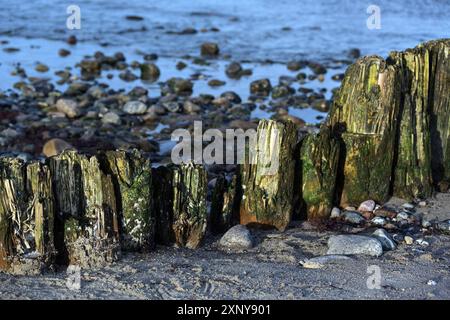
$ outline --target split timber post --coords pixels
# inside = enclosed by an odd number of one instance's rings
[[[291,220],[293,209],[294,182],[296,157],[295,153],[298,135],[295,125],[291,122],[280,122],[269,120],[261,120],[258,125],[256,138],[253,145],[246,149],[250,151],[249,157],[241,167],[240,173],[241,177],[242,195],[240,210],[240,224],[256,224],[272,226],[282,231],[287,227]]]

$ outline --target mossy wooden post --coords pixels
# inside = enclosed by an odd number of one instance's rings
[[[120,252],[118,234],[117,212],[115,194],[111,176],[104,172],[97,157],[77,153],[76,151],[70,150],[49,159],[49,163],[51,170],[58,215],[57,227],[57,240],[59,245],[60,261],[58,262],[85,266],[99,266],[118,259]]]
[[[291,220],[293,209],[293,203],[295,167],[295,150],[297,143],[297,131],[295,125],[291,122],[280,122],[269,120],[261,120],[258,126],[256,138],[249,147],[250,153],[249,157],[241,167],[242,199],[240,209],[240,224],[248,224],[253,223],[275,227],[280,230],[285,230]]]
[[[224,175],[219,175],[217,178],[216,183],[213,189],[211,198],[210,227],[212,233],[217,234],[227,231],[232,225],[236,207],[237,197],[237,175],[233,174],[229,179]]]
[[[18,274],[34,274],[39,273],[54,262],[53,231],[53,201],[49,169],[40,163],[28,164],[17,158],[0,158],[0,269],[6,271]]]
[[[323,127],[318,134],[308,134],[302,141],[300,151],[301,183],[301,202],[309,220],[320,220],[328,218],[334,205],[336,188],[337,177],[341,145],[339,140],[333,136],[329,128]]]
[[[188,164],[170,165],[166,167],[159,167],[153,171],[155,175],[154,188],[161,191],[155,192],[154,205],[155,211],[158,218],[158,229],[156,232],[158,242],[166,245],[174,242],[178,247],[185,247],[193,249],[199,246],[205,234],[207,225],[207,207],[206,203],[207,189],[207,174],[203,166],[187,163]]]
[[[449,59],[450,40],[431,41],[404,52],[393,52],[390,58],[398,63],[403,72],[403,86],[404,98],[403,111],[400,118],[401,126],[400,132],[399,153],[395,175],[394,194],[403,198],[426,197],[430,196],[433,190],[432,181],[436,186],[442,181],[450,181],[450,175],[450,63]]]
[[[140,250],[147,251],[154,248],[155,228],[155,218],[152,209],[152,173],[150,160],[137,150],[127,151],[108,151],[103,156],[107,171],[112,175],[115,186],[118,203],[121,233],[121,245],[122,249],[131,251]]]
[[[207,210],[206,206],[207,184],[207,175],[206,171],[202,165],[196,165],[192,163],[187,163],[173,167],[173,219],[172,228],[174,232],[176,244],[185,247],[193,249],[199,246],[205,234],[207,225]]]
[[[345,157],[343,172],[344,182],[340,181],[341,206],[357,206],[364,200],[371,199],[383,203],[388,199],[390,190],[395,150],[396,134],[396,122],[398,117],[401,95],[401,86],[398,67],[389,63],[378,57],[373,56],[362,58],[348,68],[340,88],[334,100],[330,116],[327,124],[332,127],[334,132],[341,133],[344,144],[343,156]]]
[[[431,111],[431,119],[432,133],[431,140],[433,181],[437,185],[443,181],[450,184],[450,54],[450,39],[444,39],[446,40],[428,42],[425,46],[431,47],[431,66],[433,78],[431,79],[433,85],[432,92],[433,97]]]

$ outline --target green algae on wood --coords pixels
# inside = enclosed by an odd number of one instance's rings
[[[284,230],[290,222],[293,211],[293,205],[295,166],[295,150],[297,143],[297,131],[295,125],[291,122],[280,122],[269,120],[263,120],[259,122],[254,146],[250,146],[246,149],[251,151],[249,157],[241,167],[240,174],[242,193],[242,198],[240,208],[240,224],[257,224],[275,227],[280,230]]]
[[[173,190],[173,220],[172,227],[175,237],[176,245],[193,249],[199,246],[205,234],[207,225],[207,206],[206,202],[207,188],[207,174],[205,168],[201,165],[196,165],[192,163],[187,163],[173,167],[173,178],[172,182]]]
[[[341,206],[357,206],[368,198],[382,203],[388,199],[392,180],[392,174],[396,144],[397,122],[401,100],[401,86],[399,68],[395,65],[385,61],[379,57],[373,56],[360,59],[348,68],[340,88],[334,100],[332,109],[327,123],[336,134],[341,134],[344,145],[342,153],[344,166],[340,175],[344,181],[339,181],[341,197],[340,202]]]
[[[142,250],[146,251],[154,248],[155,228],[155,217],[152,208],[152,176],[150,160],[137,150],[127,151],[120,150],[116,151],[107,151],[101,156],[108,172],[112,175],[116,191],[119,215],[121,236],[121,247],[125,250]]]
[[[317,134],[309,134],[302,140],[300,149],[301,187],[301,199],[302,211],[306,211],[307,219],[324,219],[328,218],[334,205],[336,189],[337,176],[340,157],[341,144],[339,140],[333,136],[329,128],[323,127],[321,131]]]
[[[155,190],[154,197],[154,209],[157,219],[157,223],[156,238],[159,243],[167,245],[174,243],[180,247],[185,247],[193,249],[199,246],[205,234],[207,225],[207,210],[206,203],[207,183],[206,172],[203,166],[187,163],[188,164],[170,165],[166,167],[161,166],[153,170],[154,178],[153,186]]]
[[[399,131],[398,154],[395,171],[394,195],[408,199],[419,197],[430,197],[433,191],[433,184],[436,186],[443,182],[450,180],[450,77],[450,64],[449,59],[450,39],[425,42],[413,49],[409,49],[403,52],[392,52],[389,59],[398,65],[402,72],[401,84],[402,82],[403,103],[399,119],[400,126]]]
[[[59,155],[48,159],[51,171],[57,210],[56,233],[57,248],[59,252],[59,263],[76,264],[83,266],[98,266],[118,259],[120,252],[119,243],[116,201],[112,179],[102,168],[99,159],[95,156],[85,155],[69,149]]]

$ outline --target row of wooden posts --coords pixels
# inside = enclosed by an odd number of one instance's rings
[[[404,52],[394,52],[385,60],[379,57],[365,57],[350,66],[334,100],[330,115],[317,134],[310,134],[299,138],[297,129],[293,123],[261,120],[257,132],[278,130],[276,149],[270,143],[262,153],[278,154],[279,170],[273,175],[261,174],[257,164],[242,164],[232,177],[218,176],[208,204],[208,174],[202,165],[187,164],[151,167],[150,161],[138,151],[100,151],[93,156],[69,150],[40,162],[25,162],[17,158],[0,158],[0,270],[20,273],[24,265],[35,272],[54,264],[79,264],[83,266],[100,265],[117,259],[122,251],[136,250],[149,251],[157,244],[171,244],[191,248],[198,247],[208,229],[215,233],[225,232],[233,223],[268,225],[284,231],[295,213],[314,219],[327,219],[333,206],[354,206],[369,198],[383,204],[392,194],[407,199],[430,196],[437,185],[450,181],[450,39],[429,42]]]

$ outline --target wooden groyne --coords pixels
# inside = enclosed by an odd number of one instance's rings
[[[208,181],[206,167],[189,163],[152,168],[150,161],[138,151],[101,151],[94,155],[69,150],[40,162],[25,162],[17,158],[0,157],[0,269],[11,273],[36,273],[55,264],[97,266],[119,259],[121,251],[149,251],[159,244],[197,248],[208,230],[214,233],[224,232],[235,223],[267,225],[284,231],[295,212],[312,219],[327,219],[333,206],[356,206],[369,198],[383,204],[392,195],[408,199],[429,197],[437,189],[443,191],[450,181],[450,39],[428,42],[406,52],[393,52],[386,60],[375,56],[362,58],[348,68],[341,86],[334,98],[330,114],[318,133],[299,136],[293,123],[267,120],[260,121],[256,137],[264,143],[255,157],[276,158],[280,167],[274,174],[264,174],[267,163],[243,163],[232,177],[218,176],[211,192],[211,203],[208,211]]]

